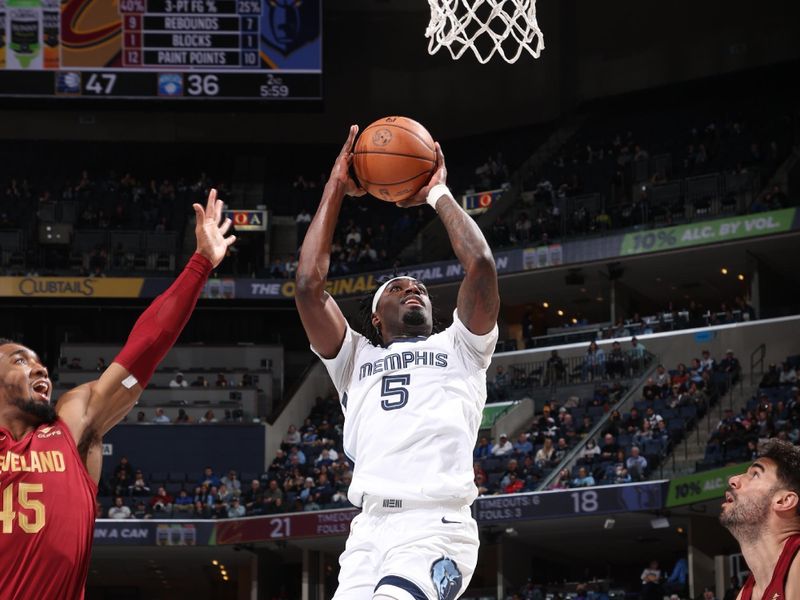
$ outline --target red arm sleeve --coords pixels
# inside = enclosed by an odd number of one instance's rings
[[[157,297],[138,319],[133,328],[126,343],[114,361],[126,368],[137,380],[142,388],[146,387],[157,366],[174,344],[189,319],[194,307],[212,269],[212,264],[204,257],[195,253],[177,279],[164,293]]]

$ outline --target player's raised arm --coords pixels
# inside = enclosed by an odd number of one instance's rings
[[[309,340],[314,349],[325,358],[332,358],[339,352],[347,326],[345,319],[332,297],[324,290],[329,268],[332,241],[344,196],[361,196],[366,192],[359,188],[348,174],[349,167],[352,161],[352,148],[358,129],[358,125],[351,125],[348,137],[335,162],[325,188],[318,208],[305,236],[301,250],[296,275],[296,305]]]
[[[491,331],[496,323],[500,304],[497,277],[494,259],[488,243],[474,220],[459,206],[446,186],[447,173],[443,153],[437,141],[436,145],[437,167],[429,183],[424,187],[410,200],[397,203],[402,208],[428,203],[435,209],[446,230],[455,254],[464,269],[465,275],[459,290],[457,301],[458,317],[473,334],[482,335]]]
[[[99,379],[74,388],[61,397],[57,405],[58,414],[68,426],[93,477],[99,476],[99,457],[91,456],[98,452],[102,436],[125,416],[135,404],[159,363],[174,344],[189,318],[211,271],[222,261],[228,248],[235,240],[235,236],[224,237],[231,225],[229,218],[220,224],[223,202],[216,197],[216,190],[211,190],[205,209],[199,204],[193,204],[197,219],[196,229],[197,249],[182,272],[165,292],[156,298],[135,323],[126,343],[116,358]]]

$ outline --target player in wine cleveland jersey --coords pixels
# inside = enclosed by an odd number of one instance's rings
[[[132,409],[160,361],[175,342],[189,318],[211,270],[220,263],[235,236],[225,237],[231,221],[221,222],[222,203],[212,189],[205,208],[195,203],[197,250],[171,287],[154,301],[138,319],[120,353],[98,379],[73,388],[52,403],[52,382],[45,367],[35,351],[10,340],[0,338],[0,546],[4,562],[0,573],[0,597],[19,600],[83,599],[93,535],[97,486],[101,471],[103,436]]]
[[[476,566],[479,534],[469,508],[478,493],[473,481],[472,454],[486,398],[486,373],[497,338],[498,288],[494,260],[488,245],[474,221],[459,207],[447,188],[444,157],[437,143],[437,164],[430,182],[414,197],[398,205],[404,208],[428,203],[436,210],[464,272],[451,327],[435,332],[430,298],[424,284],[413,277],[395,277],[382,284],[368,302],[364,331],[351,330],[336,303],[325,290],[333,234],[345,195],[358,196],[364,193],[347,174],[357,129],[354,125],[334,165],[315,216],[305,236],[298,265],[296,303],[313,351],[321,357],[339,394],[344,417],[344,449],[355,465],[348,498],[363,510],[353,521],[346,548],[340,559],[341,568],[335,600],[454,600],[464,592]]]
[[[771,439],[758,458],[748,468],[746,472],[729,478],[729,489],[726,493],[720,517],[721,524],[727,528],[739,543],[750,574],[738,596],[738,600],[800,600],[800,448],[786,441]]]

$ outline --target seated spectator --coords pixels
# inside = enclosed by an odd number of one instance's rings
[[[653,430],[651,426],[650,421],[645,419],[641,423],[641,428],[634,433],[634,441],[638,446],[642,446],[648,440],[653,439]]]
[[[235,470],[230,470],[227,475],[221,478],[220,483],[225,485],[230,492],[234,495],[239,495],[241,492],[241,483],[239,479]]]
[[[478,495],[482,496],[486,495],[490,493],[486,481],[486,477],[483,473],[479,473],[475,475],[474,482],[478,490]]]
[[[586,467],[579,467],[578,472],[576,477],[572,480],[571,487],[588,487],[596,485],[595,480],[592,475],[588,473]]]
[[[251,510],[256,504],[260,503],[263,496],[263,491],[261,487],[259,479],[252,479],[250,486],[242,495],[242,497],[246,509]]]
[[[726,352],[725,358],[720,361],[719,366],[719,371],[729,375],[732,383],[737,383],[741,372],[741,366],[737,357],[735,357],[732,349],[728,349]]]
[[[188,383],[184,378],[183,373],[177,372],[174,377],[169,383],[169,387],[175,389],[184,388],[188,388]]]
[[[301,441],[301,435],[294,424],[290,424],[284,437],[283,443],[291,446],[295,445],[299,445]]]
[[[68,369],[73,370],[80,370],[83,368],[81,364],[81,359],[78,357],[73,357],[68,365]]]
[[[230,490],[228,488],[225,483],[221,483],[217,490],[217,495],[226,505],[229,504],[233,497],[238,497],[239,494],[235,494]]]
[[[133,483],[128,487],[128,495],[133,496],[146,496],[150,494],[150,488],[145,482],[143,474],[141,470],[136,470]]]
[[[716,366],[715,361],[711,356],[709,349],[704,349],[701,355],[700,366],[702,371],[706,371],[713,372]]]
[[[333,486],[330,482],[326,473],[323,472],[319,474],[315,487],[314,486],[312,493],[312,500],[321,507],[327,504],[331,503],[334,492],[335,491]]]
[[[555,450],[553,446],[552,438],[548,437],[544,439],[543,446],[535,453],[534,462],[539,468],[545,468],[550,466],[553,461]]]
[[[533,451],[533,444],[529,441],[528,436],[525,432],[519,434],[517,442],[514,443],[513,453],[518,456],[525,456]]]
[[[199,420],[198,423],[202,424],[206,424],[217,423],[218,421],[213,410],[209,409],[204,414]]]
[[[205,388],[209,387],[208,380],[202,375],[198,375],[195,380],[191,383],[191,387],[200,387]]]
[[[473,452],[473,457],[478,460],[488,457],[493,455],[492,451],[492,447],[487,437],[482,436],[479,440]]]
[[[626,461],[626,468],[633,481],[640,481],[644,479],[644,475],[648,464],[644,456],[641,455],[639,447],[633,446],[630,450],[630,455]]]
[[[209,466],[205,466],[203,474],[199,480],[198,485],[204,485],[209,488],[212,486],[218,487],[221,482],[218,476],[215,475],[213,469]]]
[[[590,439],[587,443],[582,451],[580,458],[585,462],[593,462],[600,454],[600,449],[594,439]]]
[[[608,433],[604,435],[603,442],[600,449],[600,458],[604,461],[613,460],[618,452],[619,448],[615,438],[612,434]]]
[[[223,388],[228,387],[228,381],[223,373],[218,373],[217,378],[215,382],[215,387]]]
[[[501,479],[500,484],[501,488],[504,488],[509,483],[511,474],[516,475],[519,479],[519,474],[518,461],[512,458],[508,461],[506,470]]]
[[[192,514],[193,506],[193,499],[188,493],[186,489],[182,489],[178,492],[178,496],[174,499],[173,506],[173,514],[178,517],[188,517]]]
[[[504,456],[511,453],[513,450],[513,446],[508,439],[507,434],[501,433],[498,441],[493,448],[492,451],[493,456]]]
[[[234,497],[231,502],[227,509],[227,518],[237,518],[245,516],[246,512],[245,507],[241,505],[240,501],[238,497]]]
[[[149,503],[152,512],[157,515],[161,513],[166,514],[170,514],[172,511],[172,507],[174,500],[171,494],[170,495],[162,485],[157,490],[156,494],[152,497]]]
[[[662,390],[655,382],[654,378],[649,377],[646,382],[642,389],[642,399],[652,403],[656,398],[659,398],[662,394]]]
[[[653,407],[648,407],[646,410],[645,419],[650,422],[651,429],[656,429],[661,421],[663,423],[663,417],[659,414],[656,413]]]
[[[138,519],[148,519],[152,517],[152,515],[148,513],[147,506],[142,500],[138,500],[135,504],[132,513],[131,518]]]
[[[631,410],[627,418],[622,423],[622,429],[627,433],[633,435],[637,433],[642,427],[643,419],[639,414],[638,409],[634,407]],[[652,382],[652,379],[648,380]]]
[[[199,519],[207,519],[211,518],[211,509],[205,504],[202,501],[198,500],[194,502],[193,513],[193,517]]]
[[[565,489],[569,488],[570,480],[570,473],[569,469],[565,468],[560,471],[557,479],[550,485],[548,489]]]
[[[668,373],[663,365],[659,364],[657,367],[655,377],[655,384],[664,394],[670,385],[670,377]]]
[[[152,420],[153,423],[160,424],[169,424],[172,420],[164,412],[163,408],[156,408],[154,417]]]
[[[508,482],[506,486],[502,488],[502,492],[506,494],[511,494],[518,493],[522,491],[524,487],[524,483],[522,480],[518,479],[516,473],[511,473],[509,476]]]
[[[558,463],[565,459],[566,456],[569,451],[569,447],[564,437],[560,437],[557,441],[553,455],[552,459],[554,463]]]
[[[211,509],[211,513],[210,517],[213,519],[224,519],[228,517],[228,506],[223,503],[221,499],[217,498],[210,504]]]
[[[611,483],[615,484],[630,483],[632,479],[626,468],[624,464],[620,463],[616,463],[613,468],[610,479]]]
[[[118,495],[115,499],[113,506],[109,508],[108,515],[109,519],[127,519],[131,518],[132,513],[130,508],[124,504],[123,498]]]
[[[187,424],[192,423],[192,418],[187,414],[185,409],[181,408],[178,411],[178,415],[176,418],[175,423],[183,424]]]
[[[689,374],[684,363],[679,363],[675,372],[671,377],[671,386],[673,387],[677,385],[684,389],[687,385],[689,380]]]

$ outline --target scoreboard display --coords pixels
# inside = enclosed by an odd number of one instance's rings
[[[322,0],[0,0],[0,97],[63,97],[78,98],[276,100],[319,100],[322,96]]]

